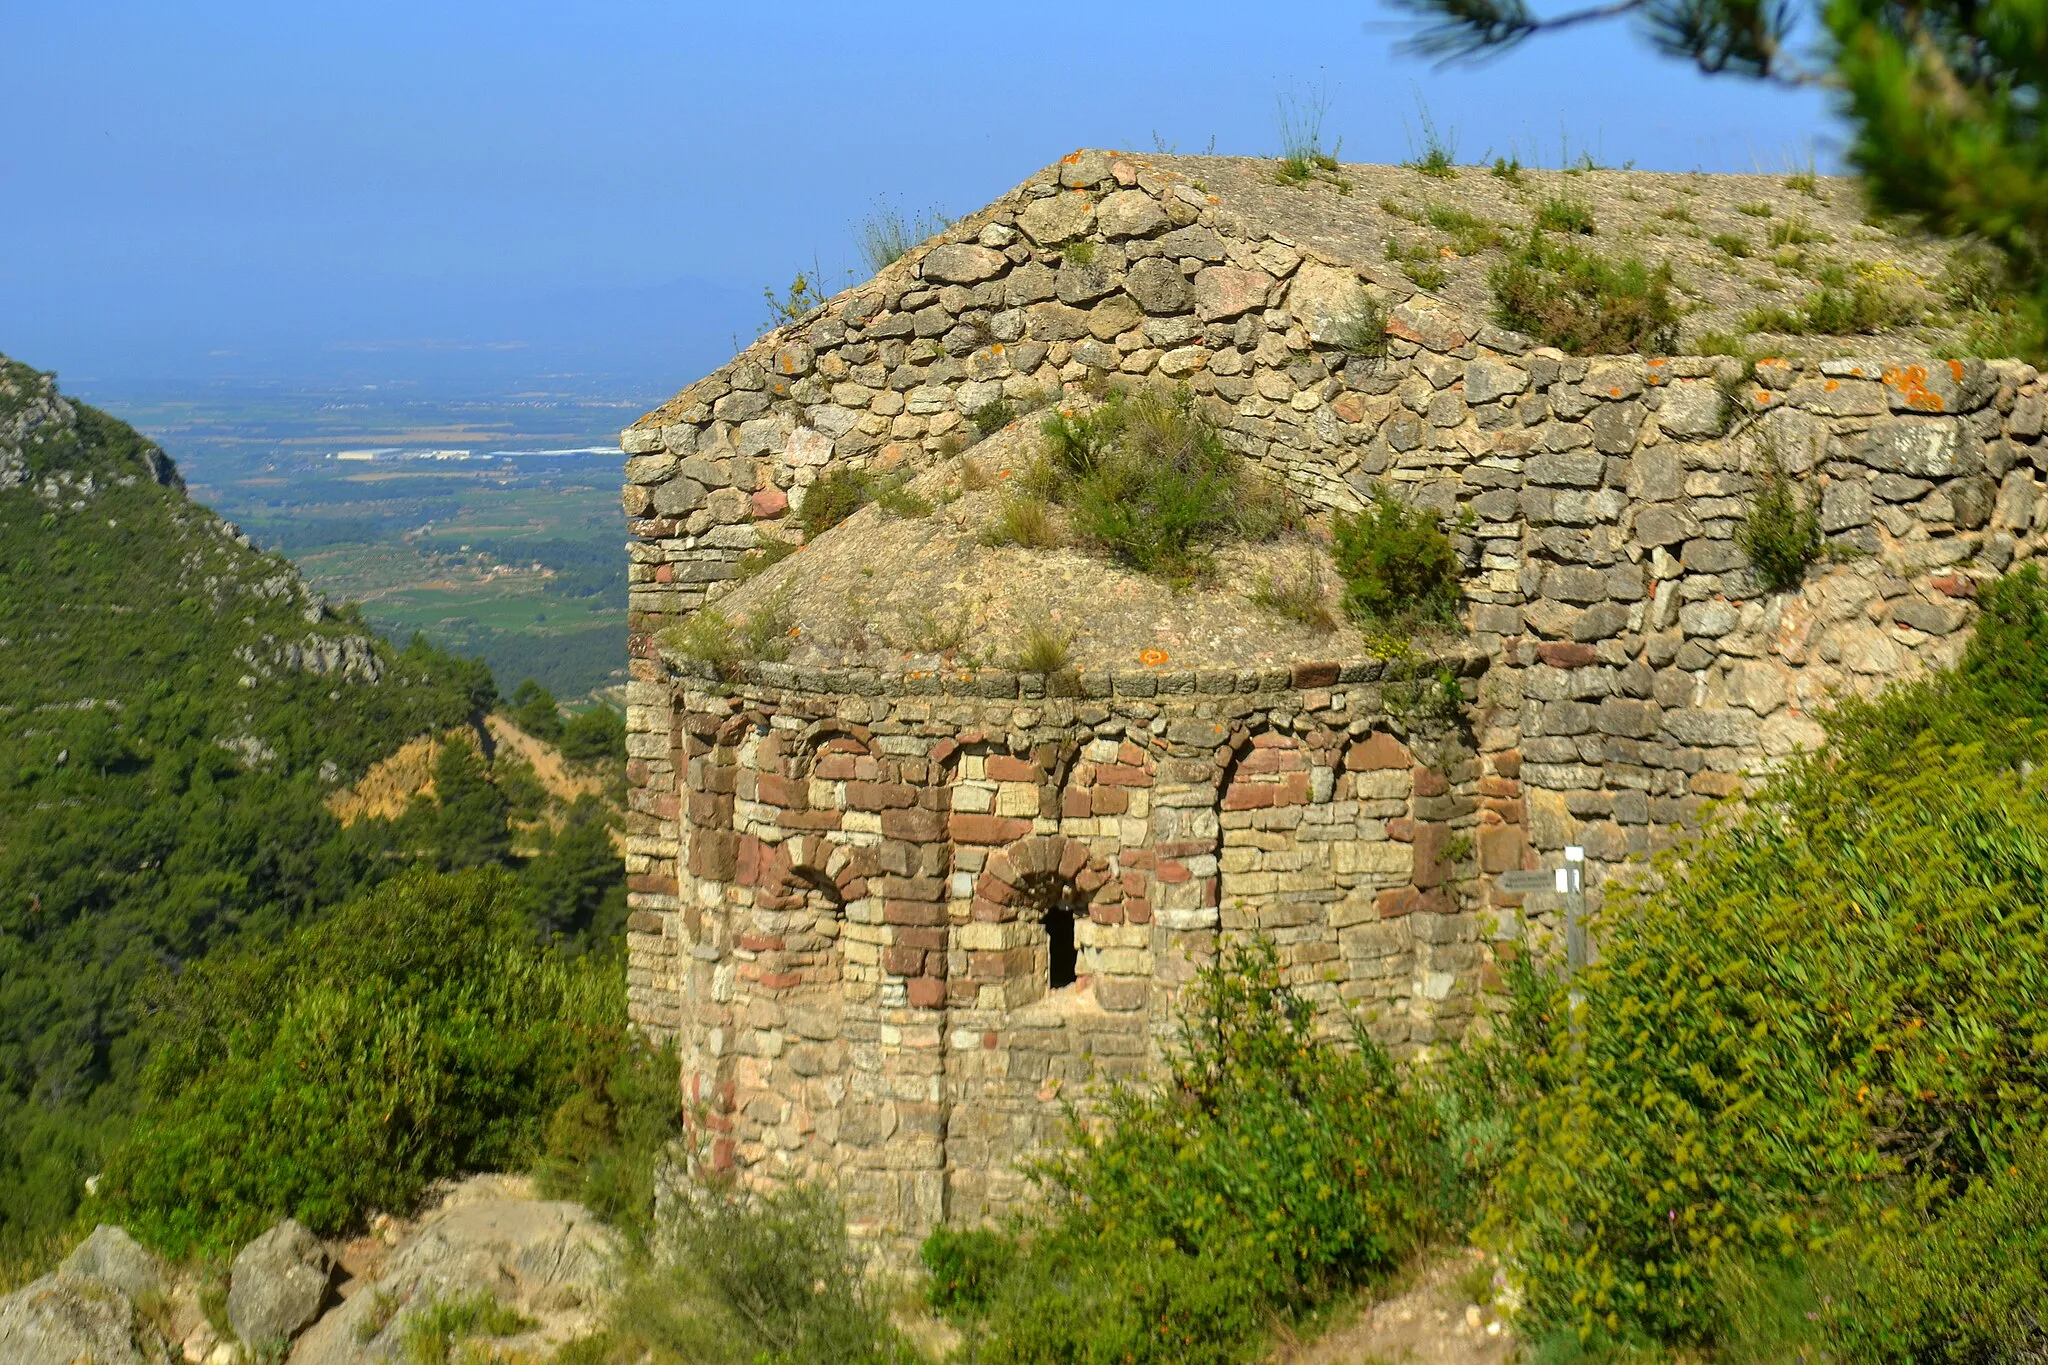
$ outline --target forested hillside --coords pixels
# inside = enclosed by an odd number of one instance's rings
[[[0,1246],[68,1217],[109,1144],[124,1131],[148,1039],[138,1027],[140,990],[206,957],[276,944],[287,930],[418,860],[449,868],[499,863],[521,869],[530,900],[549,902],[537,920],[566,938],[588,929],[620,877],[600,813],[586,807],[525,859],[514,854],[508,819],[539,814],[498,788],[478,721],[498,700],[487,669],[420,645],[394,650],[348,608],[333,610],[309,593],[288,561],[255,551],[236,529],[187,497],[172,461],[123,422],[61,396],[51,378],[0,355],[0,929]],[[478,742],[445,745],[439,789],[397,817],[341,825],[328,798],[416,735],[473,732]]]

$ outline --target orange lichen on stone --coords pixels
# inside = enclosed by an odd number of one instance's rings
[[[1945,411],[1945,403],[1941,396],[1926,387],[1928,372],[1924,365],[1889,366],[1883,373],[1881,382],[1901,393],[1908,408],[1918,411],[1938,413]],[[1956,370],[1960,370],[1960,362],[1949,362]]]
[[[1140,662],[1148,667],[1157,667],[1167,662],[1169,657],[1166,651],[1156,648],[1148,648],[1141,651],[1139,655]]]

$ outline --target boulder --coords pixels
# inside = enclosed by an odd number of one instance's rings
[[[333,1260],[319,1240],[297,1220],[284,1219],[242,1249],[233,1261],[227,1307],[231,1326],[244,1345],[258,1351],[289,1340],[317,1320],[328,1298],[333,1274]]]
[[[399,1361],[406,1321],[437,1300],[487,1294],[537,1322],[530,1333],[503,1345],[552,1345],[588,1332],[598,1324],[598,1311],[609,1288],[620,1247],[618,1236],[578,1203],[528,1198],[523,1181],[482,1175],[459,1186],[392,1253],[375,1285],[364,1286],[300,1338],[290,1365],[361,1365]]]
[[[13,1294],[0,1299],[0,1360],[10,1365],[71,1365],[86,1360],[98,1365],[142,1365],[146,1359],[136,1341],[136,1316],[132,1302],[114,1285],[100,1278],[70,1274],[60,1270],[37,1280]]]
[[[60,1271],[69,1275],[100,1280],[114,1286],[132,1301],[163,1292],[164,1286],[159,1267],[154,1256],[138,1244],[123,1228],[102,1223],[61,1262]]]

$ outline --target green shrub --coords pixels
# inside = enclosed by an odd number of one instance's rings
[[[455,1346],[468,1337],[510,1337],[538,1325],[482,1290],[436,1299],[406,1317],[400,1343],[404,1365],[449,1365]]]
[[[868,481],[861,472],[843,465],[835,465],[808,487],[798,514],[798,520],[807,541],[840,524],[870,500],[871,493]]]
[[[877,274],[900,258],[912,247],[944,231],[952,221],[936,209],[922,211],[908,216],[901,207],[878,200],[875,209],[860,222],[857,234],[858,247],[871,274]]]
[[[1053,498],[1067,507],[1075,534],[1132,567],[1179,581],[1189,581],[1205,570],[1212,545],[1225,538],[1261,539],[1276,533],[1289,514],[1283,497],[1259,481],[1196,408],[1193,396],[1183,388],[1168,395],[1147,387],[1133,390],[1112,389],[1092,411],[1076,414],[1056,412],[1044,422],[1046,457],[1036,474]]]
[[[1312,564],[1302,575],[1282,578],[1263,573],[1254,583],[1249,599],[1255,605],[1316,631],[1326,633],[1336,629],[1338,620],[1328,603],[1322,574],[1316,565]]]
[[[1678,310],[1671,297],[1672,275],[1668,261],[1651,270],[1639,257],[1603,258],[1568,240],[1558,241],[1533,232],[1524,247],[1488,272],[1500,324],[1536,336],[1544,342],[1577,354],[1664,353],[1675,345]]]
[[[1391,1273],[1442,1221],[1447,1199],[1442,1151],[1428,1104],[1402,1090],[1391,1062],[1361,1031],[1345,1047],[1319,1034],[1310,1004],[1281,984],[1277,952],[1264,941],[1228,945],[1189,988],[1167,1077],[1156,1089],[1112,1089],[1104,1099],[1102,1128],[1074,1119],[1069,1148],[1034,1167],[1055,1211],[1014,1250],[983,1241],[964,1247],[950,1234],[927,1247],[928,1262],[951,1268],[950,1306],[965,1317],[985,1302],[979,1358],[986,1361],[1231,1361],[1251,1358],[1269,1324],[1306,1311],[1341,1289]]]
[[[525,732],[548,742],[556,742],[561,738],[564,724],[555,698],[549,690],[529,677],[512,692],[509,708],[513,720]]]
[[[994,518],[981,534],[982,543],[993,545],[1011,545],[1031,549],[1051,548],[1060,542],[1051,506],[1046,498],[1027,489],[1019,489],[1004,495],[999,501]]]
[[[548,1117],[534,1176],[546,1197],[576,1200],[608,1223],[641,1240],[651,1231],[657,1169],[665,1153],[682,1135],[682,1107],[679,1089],[680,1062],[672,1046],[655,1047],[636,1036],[626,1035],[577,1059],[573,1091]]]
[[[1753,247],[1751,241],[1746,235],[1738,233],[1719,233],[1708,238],[1710,243],[1732,258],[1746,258],[1751,254]]]
[[[959,1231],[941,1228],[930,1234],[920,1247],[920,1256],[930,1275],[926,1299],[934,1309],[949,1316],[960,1314],[975,1315],[987,1311],[997,1286],[1012,1271],[1018,1255],[1015,1241],[989,1229]]]
[[[610,705],[598,703],[570,716],[564,725],[559,745],[563,757],[573,762],[593,762],[607,759],[622,763],[626,760],[624,716]]]
[[[1020,413],[1018,406],[1006,397],[999,397],[985,404],[968,414],[969,420],[980,438],[985,438],[1001,430],[1017,419]]]
[[[1375,360],[1383,359],[1388,352],[1387,312],[1379,303],[1361,289],[1353,307],[1339,322],[1333,339],[1338,348],[1348,355]]]
[[[1742,519],[1735,531],[1735,539],[1764,587],[1773,592],[1791,591],[1800,585],[1808,568],[1822,553],[1822,537],[1817,510],[1802,500],[1774,453],[1768,451],[1755,477],[1754,491],[1746,503]]]
[[[560,959],[537,946],[520,911],[517,883],[499,871],[407,874],[266,949],[192,966],[179,981],[162,983],[153,1001],[155,1046],[144,1073],[145,1103],[132,1135],[109,1159],[103,1196],[108,1211],[144,1239],[174,1254],[190,1248],[229,1249],[287,1213],[324,1235],[344,1231],[373,1209],[408,1210],[430,1180],[463,1171],[519,1168],[538,1154],[544,1122],[573,1094],[600,1054],[622,1046],[625,1027],[620,966],[612,959]]]
[[[2031,1161],[2048,1103],[2048,798],[2030,762],[2042,752],[2047,714],[2048,589],[2030,568],[1986,591],[1984,624],[1957,671],[1826,716],[1831,752],[1795,760],[1735,814],[1632,890],[1612,884],[1594,926],[1601,954],[1574,982],[1576,1008],[1559,981],[1520,967],[1510,976],[1521,1008],[1549,1031],[1527,1057],[1534,1098],[1520,1110],[1488,1224],[1522,1288],[1534,1334],[1560,1329],[1594,1339],[1716,1342],[1738,1328],[1727,1279],[1805,1262],[1816,1276],[1876,1236],[1883,1297],[1959,1316],[1895,1358],[1992,1358],[1942,1352],[1998,1317],[2038,1271],[2034,1243],[2000,1230],[2032,1216],[2017,1186],[1998,1188],[1997,1174]]]
[[[1374,486],[1368,506],[1356,515],[1338,512],[1333,519],[1333,558],[1344,585],[1343,608],[1356,621],[1406,625],[1430,621],[1454,621],[1460,602],[1461,565],[1436,513],[1404,503],[1383,486]]]
[[[1453,205],[1430,203],[1424,207],[1424,220],[1433,228],[1445,235],[1451,248],[1461,256],[1476,254],[1498,243],[1501,235],[1495,226]]]
[[[1072,659],[1072,636],[1048,618],[1027,622],[1010,665],[1018,670],[1050,674],[1066,668]]]
[[[796,552],[800,548],[797,543],[779,539],[764,539],[757,542],[756,546],[741,556],[733,579],[735,583],[749,581]]]
[[[1534,221],[1537,229],[1570,235],[1592,234],[1595,230],[1595,221],[1592,207],[1583,201],[1567,196],[1553,196],[1545,199],[1539,206]]]
[[[912,1365],[920,1359],[896,1331],[864,1259],[849,1240],[841,1208],[829,1195],[803,1186],[755,1196],[725,1184],[684,1190],[659,1227],[651,1255],[628,1275],[603,1333],[564,1352],[558,1359],[583,1365],[805,1365],[817,1361],[843,1365]]]

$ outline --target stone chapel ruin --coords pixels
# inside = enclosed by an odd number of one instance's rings
[[[1487,1009],[1503,949],[1555,922],[1557,897],[1502,895],[1494,874],[1553,864],[1567,842],[1587,849],[1589,883],[1668,842],[1765,765],[1820,738],[1814,707],[1954,659],[1979,585],[2041,544],[2044,384],[2020,363],[1880,353],[1746,366],[1729,356],[1572,357],[1491,325],[1474,301],[1418,290],[1371,223],[1378,181],[1351,195],[1275,187],[1263,162],[1080,151],[799,321],[779,328],[624,432],[631,582],[630,1000],[637,1025],[680,1046],[687,1092],[709,1115],[713,1158],[761,1179],[816,1178],[835,1185],[857,1224],[894,1236],[990,1218],[1027,1197],[1015,1160],[1052,1135],[1092,1078],[1139,1075],[1171,1040],[1175,995],[1224,935],[1269,935],[1293,981],[1328,1011],[1356,1008],[1398,1054],[1455,1037]],[[989,620],[1022,619],[1001,594],[1045,552],[982,550],[969,530],[869,509],[744,585],[740,557],[771,540],[792,541],[807,489],[835,466],[940,478],[978,410],[1107,374],[1186,385],[1245,457],[1313,512],[1356,508],[1374,482],[1463,520],[1464,629],[1410,660],[1375,658],[1354,628],[1312,637],[1194,592],[1114,613],[1146,591],[1104,574],[1031,591],[1080,629],[1105,612],[1072,668],[1049,674],[1003,665],[996,651],[879,643],[860,603],[896,586],[948,608],[923,562],[953,555],[955,593],[987,593]],[[1733,539],[1762,449],[1783,463],[1835,549],[1793,593],[1764,592]],[[678,653],[671,630],[702,609],[763,602],[798,592],[790,657],[711,664]],[[1348,354],[1340,337],[1361,296],[1386,309],[1391,343],[1383,360]],[[1463,693],[1456,716],[1422,724],[1393,691],[1448,672]],[[966,454],[1022,459],[1040,418],[1029,414]],[[1651,189],[1764,177],[1633,176]],[[865,647],[805,646],[836,629]]]

